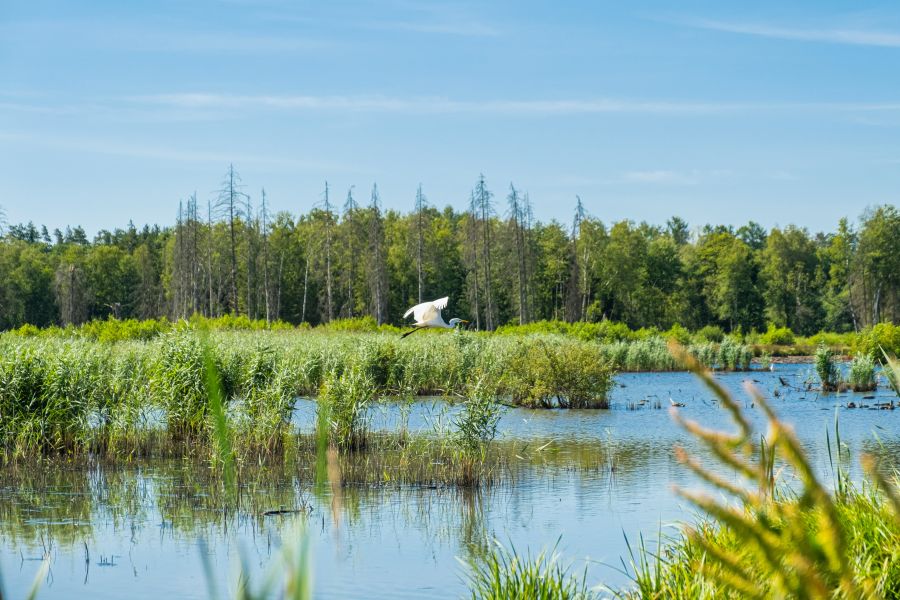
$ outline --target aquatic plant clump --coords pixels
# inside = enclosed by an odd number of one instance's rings
[[[849,368],[848,378],[848,382],[853,391],[860,392],[874,391],[877,386],[876,367],[874,359],[870,355],[858,354],[852,361]]]
[[[815,369],[820,381],[821,389],[826,392],[836,391],[841,383],[840,373],[834,361],[834,352],[824,345],[820,345],[817,350],[815,356]]]

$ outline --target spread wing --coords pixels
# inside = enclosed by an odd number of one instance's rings
[[[411,308],[403,315],[405,319],[412,313],[414,320],[418,323],[423,323],[431,321],[440,316],[441,310],[447,306],[449,298],[445,297],[430,302],[426,302],[416,305]]]

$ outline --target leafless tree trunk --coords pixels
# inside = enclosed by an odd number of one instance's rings
[[[242,201],[249,203],[249,197],[241,191],[241,178],[234,170],[233,165],[229,165],[228,171],[219,193],[218,205],[224,207],[227,218],[227,223],[229,231],[230,245],[229,251],[230,257],[230,273],[229,282],[230,296],[229,300],[231,313],[239,314],[239,301],[237,283],[238,271],[236,222],[243,216]]]
[[[61,325],[78,324],[87,319],[87,291],[82,270],[74,264],[61,264],[56,271],[55,280],[55,289],[60,310]]]
[[[266,319],[267,323],[271,323],[272,319],[271,304],[271,292],[269,276],[268,236],[268,219],[265,188],[262,188],[261,195],[262,243],[263,261],[263,275],[264,297]]]
[[[582,292],[583,283],[581,277],[581,271],[579,249],[579,239],[581,235],[581,226],[584,216],[584,212],[580,197],[576,196],[577,201],[572,230],[570,252],[570,269],[568,285],[565,294],[565,317],[567,321],[572,322],[579,320],[582,316],[581,307],[583,300]]]
[[[424,244],[425,216],[426,200],[420,183],[417,190],[415,206],[416,216],[416,259],[418,294],[418,303],[422,303],[424,296],[424,258],[423,260]]]
[[[384,257],[384,234],[377,185],[373,185],[370,207],[371,217],[369,237],[370,255],[371,264],[369,268],[370,288],[372,299],[372,312],[374,317],[379,325],[385,322],[387,297],[387,278]]]
[[[475,194],[481,218],[483,231],[482,238],[483,251],[482,252],[485,295],[485,328],[492,331],[495,327],[495,322],[491,267],[491,218],[492,212],[491,193],[487,190],[484,176],[480,175]]]
[[[358,209],[358,205],[352,195],[353,185],[348,190],[344,208],[344,215],[345,225],[348,231],[346,241],[348,253],[346,266],[347,286],[347,316],[351,319],[354,315],[354,308],[355,302],[354,285],[356,277],[356,263],[359,258],[359,252],[358,248],[359,236],[357,231]]]
[[[518,301],[519,323],[523,324],[528,322],[527,291],[526,269],[525,264],[525,245],[522,209],[519,194],[511,182],[508,200],[516,259]]]
[[[245,219],[246,257],[246,313],[249,318],[256,319],[258,315],[255,299],[256,295],[256,263],[257,259],[256,250],[256,246],[254,238],[255,222],[253,212],[251,199],[249,195],[245,195]]]
[[[306,322],[305,314],[306,316],[307,298],[308,286],[309,264],[309,256],[307,252],[305,263],[304,280],[303,293],[303,297],[301,315],[301,322]]]
[[[325,240],[326,274],[326,300],[327,322],[333,321],[332,271],[331,266],[332,255],[331,254],[333,233],[332,228],[333,211],[329,198],[329,190],[327,181],[326,180],[324,195],[324,209],[326,214],[325,227]]]
[[[478,255],[478,213],[475,194],[473,192],[470,198],[470,224],[468,234],[469,238],[467,246],[469,246],[471,271],[473,279],[473,284],[472,289],[475,321],[476,329],[481,330],[480,290],[478,272],[479,268]]]
[[[207,252],[208,299],[209,303],[207,316],[212,317],[215,315],[215,308],[213,290],[213,274],[212,263],[214,236],[212,214],[213,212],[212,203],[208,201],[208,208],[207,223],[208,229]]]

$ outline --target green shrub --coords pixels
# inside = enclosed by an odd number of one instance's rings
[[[698,340],[708,342],[718,343],[722,342],[725,336],[724,332],[720,327],[712,325],[707,325],[698,330],[695,335]]]
[[[891,323],[879,323],[872,327],[865,329],[858,334],[852,348],[856,352],[861,352],[868,355],[877,360],[881,360],[881,355],[882,349],[890,354],[895,356],[900,355],[900,327]]]
[[[515,403],[527,406],[578,408],[608,408],[607,393],[612,384],[613,369],[600,348],[595,345],[562,338],[537,339],[535,343],[517,345],[500,379],[500,393],[508,393]]]
[[[662,337],[667,340],[673,340],[683,346],[688,346],[691,342],[691,333],[684,327],[676,323],[667,331],[662,334]]]
[[[765,345],[792,345],[795,343],[796,337],[792,330],[786,327],[781,327],[779,328],[772,324],[770,324],[766,333],[762,334],[760,338],[760,342]]]
[[[378,330],[378,325],[375,319],[369,316],[351,318],[337,319],[320,326],[320,330],[331,332],[373,332]]]
[[[13,330],[13,334],[23,337],[36,337],[41,333],[41,329],[33,325],[26,323],[17,329]]]

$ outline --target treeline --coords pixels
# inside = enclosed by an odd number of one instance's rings
[[[217,195],[203,202],[194,195],[179,204],[174,226],[102,230],[91,241],[80,226],[51,232],[32,223],[7,226],[0,244],[0,328],[76,324],[98,317],[139,318],[239,315],[262,319],[318,324],[341,318],[372,316],[379,323],[399,323],[405,308],[420,301],[449,294],[451,315],[467,317],[480,329],[544,320],[589,321],[614,320],[636,327],[667,329],[677,323],[694,330],[709,325],[745,332],[772,324],[807,335],[820,331],[852,331],[884,321],[897,322],[900,310],[900,214],[892,204],[868,209],[856,225],[843,218],[833,232],[813,234],[793,225],[768,231],[754,222],[738,228],[711,224],[695,229],[676,216],[662,226],[624,221],[608,224],[586,211],[578,198],[572,223],[535,221],[529,196],[511,185],[502,196],[493,194],[482,175],[475,184],[465,211],[431,205],[420,185],[407,214],[382,208],[377,185],[361,200],[352,188],[339,200],[327,184],[315,207],[306,214],[270,213],[265,191],[251,197],[234,168],[229,168]]]

